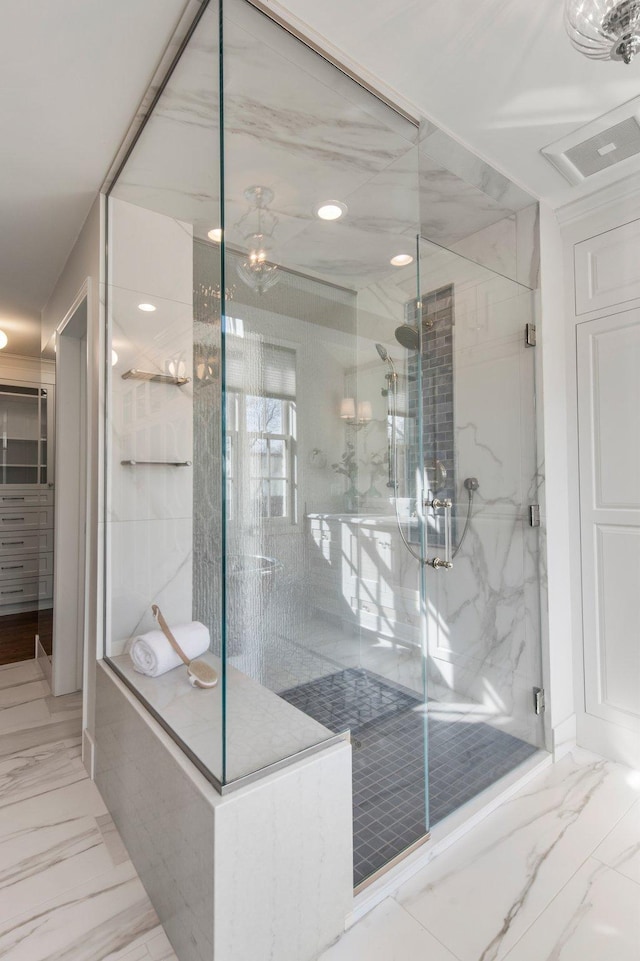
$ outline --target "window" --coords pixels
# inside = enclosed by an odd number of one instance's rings
[[[294,498],[295,466],[294,456],[295,432],[295,405],[292,401],[280,398],[251,396],[245,398],[247,438],[250,461],[250,475],[252,500],[259,503],[259,515],[264,518],[288,518],[295,522],[295,502]]]
[[[236,355],[229,351],[227,357],[228,384],[226,407],[227,433],[227,513],[230,520],[246,513],[275,523],[297,523],[296,412],[296,390],[295,351],[263,342],[247,347],[246,341]]]

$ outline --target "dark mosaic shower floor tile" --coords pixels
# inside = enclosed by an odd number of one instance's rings
[[[413,692],[392,686],[366,670],[353,668],[337,672],[283,692],[281,696],[296,707],[336,733],[349,729],[353,732],[370,722],[407,710],[414,706],[417,697]]]
[[[425,772],[425,720],[422,702],[416,694],[363,669],[347,669],[281,693],[283,698],[335,732],[351,728],[353,751],[354,885],[358,884],[383,866],[426,833]],[[428,722],[430,822],[432,826],[519,765],[537,750],[534,746],[481,722],[446,721],[430,717]]]

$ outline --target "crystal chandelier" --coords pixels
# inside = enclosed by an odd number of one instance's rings
[[[572,44],[579,52],[592,59],[623,61],[629,64],[640,48],[640,0],[565,0],[565,26]]]
[[[236,270],[241,280],[251,288],[261,294],[275,285],[279,281],[278,266],[267,261],[267,250],[273,239],[273,233],[278,222],[277,217],[267,208],[273,199],[273,191],[268,187],[256,185],[245,189],[244,195],[250,205],[249,209],[237,223],[235,227],[246,227],[251,224],[255,228],[245,235],[245,243],[248,248],[248,257],[236,266]]]

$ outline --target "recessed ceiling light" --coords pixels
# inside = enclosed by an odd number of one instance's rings
[[[346,213],[348,209],[346,205],[338,201],[330,200],[317,205],[315,209],[315,213],[317,217],[323,220],[331,221],[340,219]]]
[[[406,254],[399,254],[392,257],[390,261],[391,265],[399,267],[408,265],[412,263],[414,259],[412,255]]]
[[[118,361],[118,355],[116,351],[112,349],[111,356],[111,367],[115,367]]]
[[[0,330],[0,349],[1,349],[5,348],[8,342],[8,340],[7,336],[5,332]]]
[[[222,240],[222,228],[214,228],[208,231],[207,235],[213,242],[220,243]]]
[[[145,312],[153,312],[157,309],[154,305],[147,303],[142,303],[138,305],[138,309]]]

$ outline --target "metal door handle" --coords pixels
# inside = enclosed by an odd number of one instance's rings
[[[444,512],[445,525],[444,526],[444,559],[437,556],[430,560],[426,559],[426,563],[436,570],[442,569],[447,570],[451,570],[453,566],[452,555],[452,538],[451,534],[452,522],[452,500],[449,498],[434,498],[429,501],[425,501],[425,506],[430,507],[435,510],[442,509]]]

